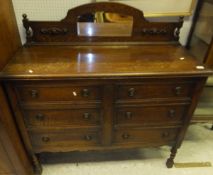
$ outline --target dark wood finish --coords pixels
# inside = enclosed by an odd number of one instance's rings
[[[118,90],[117,99],[122,101],[123,100],[140,99],[140,98],[144,99],[157,98],[175,98],[180,97],[178,98],[185,97],[190,97],[191,95],[191,91],[194,84],[192,83],[194,82],[171,82],[166,82],[165,80],[164,84],[162,81],[158,83],[156,82],[147,82],[149,83],[144,82],[140,84],[124,85],[122,85],[118,86]]]
[[[10,174],[24,175],[28,175],[33,174],[32,160],[30,160],[23,145],[15,124],[14,121],[12,114],[8,105],[8,102],[4,92],[2,88],[2,86],[0,86],[0,141],[3,147],[4,147],[5,153],[1,153],[7,155],[10,163],[12,165],[8,165],[6,166],[13,167],[10,172],[13,172]],[[0,159],[0,164],[6,164],[3,159],[4,158]]]
[[[2,86],[2,82],[0,82],[0,174],[15,175],[32,175],[33,171],[32,160],[28,156],[24,146],[22,142],[15,122],[5,93]],[[19,35],[14,12],[12,4],[12,0],[3,1],[5,0],[0,0],[0,42],[0,70],[5,67],[5,65],[9,62],[11,58],[17,51],[21,47],[21,43]]]
[[[173,145],[180,144],[182,140],[187,127],[191,116],[197,101],[192,99],[196,97],[195,94],[199,94],[199,90],[196,90],[197,86],[202,87],[203,83],[206,79],[205,77],[196,78],[180,77],[175,79],[166,77],[159,79],[150,78],[140,79],[139,78],[130,80],[119,77],[115,78],[106,78],[103,80],[98,78],[90,80],[86,79],[82,79],[62,81],[63,83],[59,80],[53,82],[59,86],[66,84],[72,84],[77,81],[80,84],[86,86],[90,81],[89,86],[96,86],[101,83],[104,87],[104,94],[100,103],[103,103],[102,115],[101,120],[101,125],[95,125],[91,126],[87,125],[78,126],[80,125],[70,120],[71,124],[65,127],[68,129],[75,128],[75,132],[81,132],[82,128],[88,129],[92,127],[95,128],[103,128],[98,133],[100,132],[98,144],[93,145],[81,146],[73,141],[73,146],[69,146],[65,147],[66,143],[66,139],[63,139],[63,143],[59,144],[53,142],[53,147],[42,147],[45,145],[31,145],[33,141],[37,142],[32,133],[36,133],[46,129],[43,134],[37,134],[36,138],[39,137],[44,138],[44,142],[49,142],[51,133],[57,133],[52,136],[54,141],[55,137],[62,137],[64,125],[60,125],[52,119],[46,124],[48,125],[36,126],[29,125],[28,122],[24,122],[24,117],[30,119],[30,114],[25,113],[27,109],[28,111],[37,109],[36,112],[40,113],[39,107],[42,110],[49,110],[54,114],[50,116],[53,117],[56,110],[67,115],[67,109],[74,108],[80,109],[85,105],[86,107],[88,103],[80,103],[82,99],[74,101],[76,103],[68,103],[65,101],[58,101],[52,102],[48,100],[39,102],[39,104],[35,102],[23,103],[17,96],[16,90],[17,82],[14,87],[13,83],[8,80],[7,87],[7,91],[12,101],[12,105],[16,112],[17,121],[29,152],[33,155],[33,153],[38,153],[42,151],[52,151],[50,152],[60,151],[86,150],[91,149],[93,150],[98,149],[109,149],[109,145],[112,148],[121,147],[121,146],[113,144],[113,139],[115,136],[116,132],[121,126],[121,130],[131,132],[132,128],[138,127],[139,121],[141,121],[142,132],[140,130],[132,134],[143,134],[143,127],[151,127],[150,131],[156,127],[163,130],[166,128],[171,127],[182,128],[177,134],[181,135],[177,138],[178,142],[175,144],[175,137],[168,142],[163,143],[173,143]],[[189,86],[194,82],[194,87],[189,95],[177,96],[166,96],[163,98],[156,98],[139,96],[138,98],[122,100],[117,99],[115,94],[119,94],[120,89],[116,88],[118,85],[123,84],[126,86],[144,83],[148,83],[147,88],[153,84],[157,84],[170,87],[170,83],[178,82],[182,83],[187,81]],[[116,110],[119,106],[126,110],[137,107],[139,106],[146,110],[143,114],[141,111],[136,120],[137,122],[131,124],[131,127],[126,125],[117,125],[115,121],[116,117]],[[171,123],[167,118],[169,113],[169,117],[174,117],[174,105],[184,105],[186,107],[176,108],[177,121]],[[48,82],[40,80],[41,81],[35,81],[35,86],[39,84],[42,86]],[[140,143],[134,144],[130,143],[127,147],[138,147]],[[63,130],[59,133],[53,129],[53,126],[59,129]],[[25,84],[26,80],[18,82],[18,84]],[[151,106],[153,106],[151,111],[146,109]],[[68,131],[66,131],[67,135],[72,138]],[[150,145],[155,145],[154,142],[150,141]],[[30,81],[27,85],[32,84],[34,81]],[[148,115],[150,120],[145,120]],[[167,106],[173,106],[172,110]],[[39,120],[43,120],[43,118],[39,116]],[[157,145],[161,145],[161,142],[157,142]],[[76,107],[79,103],[82,107],[80,108],[80,106]],[[161,112],[160,116],[155,114]],[[114,103],[118,107],[114,108]],[[63,123],[63,118],[59,121]],[[157,88],[154,94],[157,94]],[[51,84],[53,80],[49,80]],[[160,90],[158,94],[162,94]],[[60,96],[60,92],[56,95]],[[54,107],[58,105],[58,109]],[[152,121],[152,115],[153,113],[153,120]],[[102,148],[101,145],[105,146]],[[156,119],[154,119],[155,115]],[[177,148],[181,145],[177,146]]]
[[[103,115],[102,128],[103,126],[102,133],[102,138],[103,138],[101,142],[103,146],[107,146],[111,145],[112,141],[113,129],[113,108],[112,108],[114,101],[115,87],[110,84],[111,85],[107,85],[104,87],[103,110]]]
[[[96,3],[81,6],[69,11],[67,17],[60,22],[30,22],[24,15],[24,25],[27,31],[28,47],[24,47],[16,53],[11,61],[0,74],[3,82],[19,129],[26,149],[37,170],[41,170],[35,154],[43,152],[64,152],[76,150],[80,151],[91,150],[100,150],[168,145],[172,146],[171,155],[167,162],[167,167],[172,167],[174,163],[174,157],[181,144],[197,103],[201,91],[207,78],[213,71],[207,67],[197,62],[194,57],[178,44],[155,44],[141,44],[134,41],[175,41],[179,38],[174,37],[174,28],[178,28],[175,35],[178,35],[182,22],[174,23],[149,23],[143,18],[143,13],[131,7],[115,3]],[[127,39],[126,37],[115,38],[76,37],[75,29],[77,17],[83,13],[96,11],[103,10],[110,12],[123,12],[135,18],[133,35]],[[157,27],[173,31],[164,37],[151,34],[150,30]],[[83,41],[86,46],[78,45],[64,46],[70,42]],[[74,31],[73,35],[61,28],[68,26]],[[47,42],[51,45],[28,46],[33,43],[39,44]],[[133,44],[123,43],[119,45],[114,41],[131,41]],[[141,30],[144,26],[150,28],[141,35]],[[53,44],[64,41],[64,45],[57,46]],[[33,28],[34,34],[32,37],[29,28]],[[103,41],[100,45],[92,41]]]
[[[196,66],[204,66],[195,60],[185,49],[178,45],[168,45],[148,45],[126,46],[81,46],[34,46],[21,49],[14,57],[11,62],[1,73],[1,78],[18,79],[46,79],[50,78],[59,79],[81,78],[85,77],[89,78],[100,77],[137,77],[143,76],[144,77],[157,77],[161,76],[168,77],[176,77],[205,76],[211,74],[211,70],[206,67],[203,69],[197,69]],[[184,60],[179,59],[184,57]]]
[[[8,0],[8,1],[1,0],[0,3],[1,3],[0,12],[0,21],[1,25],[0,30],[0,41],[1,39],[0,46],[0,57],[1,55],[0,64],[0,70],[6,65],[9,59],[11,59],[11,58],[17,50],[17,49],[21,47],[21,43],[19,35],[14,12],[12,4],[12,0]]]
[[[20,101],[24,103],[25,102],[34,103],[32,102],[37,102],[37,103],[45,101],[52,101],[52,102],[56,101],[60,102],[61,101],[99,101],[101,97],[101,87],[95,86],[73,86],[69,84],[64,84],[66,85],[61,84],[57,85],[50,85],[47,83],[48,84],[29,86],[27,84],[21,85],[20,86],[16,85],[16,89],[17,95]]]
[[[199,80],[193,90],[193,94],[195,94],[196,95],[192,96],[192,101],[184,119],[184,121],[182,127],[182,128],[178,134],[178,137],[176,138],[176,142],[173,146],[171,150],[171,152],[170,156],[167,160],[166,164],[168,168],[170,168],[172,167],[174,163],[174,159],[177,152],[177,149],[180,148],[181,145],[184,138],[186,132],[191,120],[195,109],[197,105],[198,100],[201,94],[201,93],[206,81],[206,78],[204,78]]]
[[[121,3],[107,2],[101,2],[97,3],[92,3],[83,5],[72,9],[68,11],[67,16],[62,20],[58,22],[40,21],[30,21],[25,13],[23,16],[23,23],[26,30],[27,44],[40,44],[45,43],[51,44],[54,42],[55,44],[65,42],[101,42],[105,41],[110,43],[114,42],[147,41],[159,42],[166,41],[178,41],[179,39],[180,28],[182,27],[183,21],[183,17],[177,22],[150,22],[145,19],[143,15],[143,12],[139,10]],[[102,12],[123,14],[128,15],[133,17],[133,28],[131,36],[127,37],[94,37],[88,37],[78,36],[77,29],[77,24],[79,17],[86,14],[91,14],[95,12]]]
[[[117,145],[128,144],[132,145],[140,143],[142,144],[151,143],[158,143],[164,145],[164,144],[168,144],[173,141],[174,141],[177,135],[178,131],[178,129],[176,128],[168,128],[152,129],[154,128],[147,129],[133,128],[129,128],[127,129],[121,129],[115,130],[114,139],[113,138],[113,143]]]
[[[43,171],[42,170],[41,166],[37,157],[33,152],[32,146],[30,142],[29,136],[25,128],[24,121],[22,114],[18,107],[18,103],[16,99],[17,98],[14,93],[13,95],[11,92],[11,97],[15,100],[11,102],[13,105],[13,111],[14,111],[16,116],[15,119],[16,122],[19,126],[19,130],[21,133],[22,138],[24,138],[23,143],[24,141],[25,148],[32,162],[34,168],[34,172],[37,174],[39,174]],[[13,91],[12,89],[8,89],[8,91]]]
[[[54,151],[55,152],[63,152],[66,148],[70,151],[81,150],[87,149],[89,146],[90,150],[92,147],[99,146],[100,144],[100,133],[101,132],[96,129],[83,129],[79,130],[73,129],[64,130],[66,129],[62,129],[58,130],[53,130],[41,131],[43,130],[30,131],[30,134],[34,151],[39,153],[43,151],[44,152]]]
[[[162,124],[162,125],[167,124],[178,124],[182,123],[182,118],[183,118],[188,107],[187,105],[177,105],[179,104],[174,105],[170,103],[169,105],[167,104],[156,105],[144,106],[144,105],[133,107],[126,107],[118,108],[116,109],[116,113],[115,124],[120,125],[142,125],[146,126],[146,125],[151,123],[159,125]]]
[[[82,108],[79,107],[75,109],[50,109],[44,109],[38,110],[40,109],[28,110],[24,110],[25,122],[27,126],[32,127],[42,128],[43,127],[52,127],[56,128],[57,127],[70,127],[75,126],[84,127],[99,126],[101,121],[101,113],[100,109]]]

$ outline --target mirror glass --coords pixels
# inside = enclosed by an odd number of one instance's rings
[[[133,22],[133,17],[127,15],[115,13],[99,12],[94,12],[96,13],[92,13],[84,14],[78,17],[78,25],[77,23],[78,31],[78,35],[81,36],[104,36],[108,37],[117,36],[131,36],[132,32]]]

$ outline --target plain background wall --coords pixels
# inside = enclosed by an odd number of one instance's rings
[[[29,19],[32,20],[50,20],[55,21],[63,19],[66,16],[67,10],[82,4],[91,2],[93,0],[80,0],[76,1],[70,0],[13,0],[13,3],[16,16],[22,43],[25,43],[25,31],[22,24],[22,14],[27,14]],[[180,34],[180,41],[182,45],[185,45],[187,40],[188,35],[192,22],[192,17],[185,17],[184,20],[185,21]],[[177,20],[177,18],[175,17],[163,17],[159,19],[165,21],[170,20]],[[155,2],[155,4],[157,3],[161,4],[160,0]],[[170,4],[165,4],[169,9]]]

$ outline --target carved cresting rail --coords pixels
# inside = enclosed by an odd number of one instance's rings
[[[121,3],[104,2],[92,3],[79,6],[68,11],[67,16],[63,20],[55,22],[45,21],[29,21],[26,14],[23,15],[23,24],[26,30],[27,44],[55,44],[59,43],[90,42],[175,42],[179,40],[179,35],[183,22],[183,17],[177,22],[150,22],[145,19],[142,11],[139,10]],[[110,13],[118,13],[128,15],[133,17],[133,27],[131,36],[121,37],[122,36],[114,37],[86,36],[78,36],[77,29],[77,25],[79,17],[84,14],[94,13],[99,11],[102,11]]]

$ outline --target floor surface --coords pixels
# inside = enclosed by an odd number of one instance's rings
[[[75,152],[63,154],[45,154],[40,157],[43,163],[43,175],[163,175],[167,174],[172,175],[213,175],[213,167],[203,167],[185,168],[177,168],[167,169],[165,165],[165,161],[168,157],[170,152],[170,148],[166,146],[162,146],[164,147],[156,148],[142,149],[121,151],[101,152]],[[187,134],[181,148],[179,150],[175,160],[176,163],[201,162],[211,162],[212,166],[213,166],[213,131],[209,129],[211,128],[211,124],[197,124],[191,126],[188,130]]]

